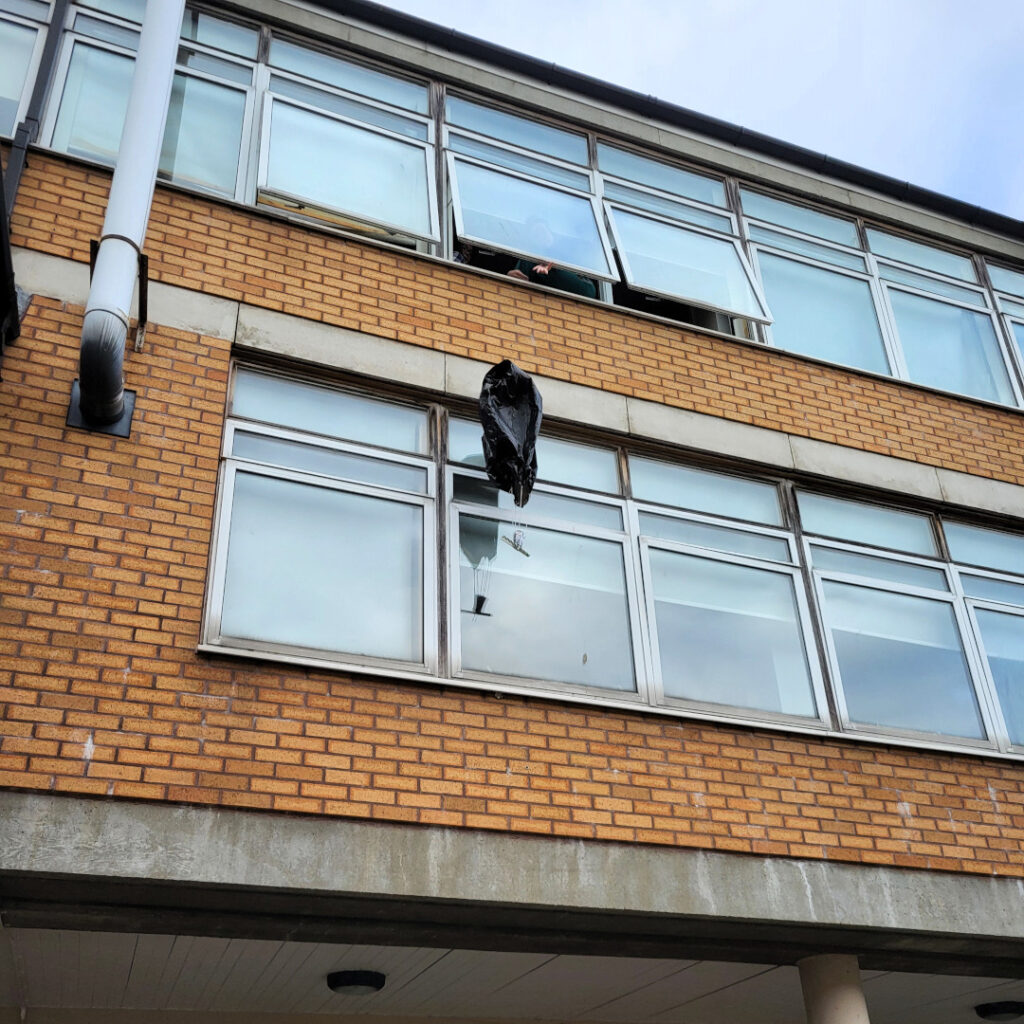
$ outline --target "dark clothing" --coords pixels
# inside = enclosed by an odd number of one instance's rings
[[[592,281],[573,272],[553,266],[547,274],[536,273],[533,269],[540,261],[523,259],[517,262],[516,269],[526,275],[531,282],[544,285],[592,299],[597,298],[597,289]]]

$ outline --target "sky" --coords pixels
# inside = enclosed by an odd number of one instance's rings
[[[1024,0],[519,0],[382,0],[387,6],[536,57],[1016,218],[1024,219]]]

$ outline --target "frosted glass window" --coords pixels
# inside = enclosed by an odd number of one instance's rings
[[[821,238],[859,249],[860,243],[855,223],[808,208],[745,189],[741,189],[742,209],[749,216]]]
[[[630,474],[634,498],[706,513],[780,526],[782,521],[776,485],[635,457],[630,457]]]
[[[351,480],[425,494],[427,487],[427,471],[421,467],[370,458],[343,451],[304,444],[237,430],[233,440],[232,452],[234,456],[264,463],[337,478]]]
[[[345,96],[325,91],[275,74],[271,79],[271,91],[309,105],[352,119],[375,125],[408,138],[428,141],[428,126],[421,121]]]
[[[429,93],[426,85],[383,73],[372,68],[300,46],[275,37],[270,46],[270,64],[317,81],[421,114],[427,114],[429,110]]]
[[[744,532],[714,525],[647,513],[640,513],[640,530],[643,535],[711,549],[780,562],[789,562],[791,558],[789,543],[782,538]]]
[[[246,101],[245,93],[197,78],[175,74],[167,117],[159,168],[161,175],[180,183],[205,187],[231,196],[235,190]]]
[[[53,137],[53,148],[70,154],[115,163],[118,152],[133,74],[134,59],[76,42],[73,48]]]
[[[798,492],[798,499],[802,523],[807,532],[923,555],[936,555],[937,551],[929,517],[848,500],[803,492]]]
[[[948,603],[828,581],[823,584],[826,622],[832,638],[850,719],[856,723],[979,739],[986,736],[952,608]]]
[[[766,314],[759,301],[734,243],[728,240],[695,232],[678,225],[655,220],[629,211],[607,207],[615,229],[627,281],[634,288],[757,319],[764,319]]]
[[[229,534],[221,632],[226,637],[309,649],[418,662],[423,661],[423,510],[417,506],[240,472],[236,474]]]
[[[806,256],[842,267],[866,273],[867,269],[864,257],[844,250],[834,248],[796,236],[786,234],[752,223],[749,227],[749,236],[752,241],[783,249],[796,254]]]
[[[614,181],[606,181],[604,185],[604,195],[606,199],[617,201],[664,216],[688,222],[726,234],[732,233],[734,229],[731,221],[728,217],[626,186]]]
[[[565,520],[610,530],[621,531],[623,527],[621,509],[617,507],[534,490],[525,508],[530,514]],[[453,500],[472,503],[513,513],[516,507],[510,493],[500,490],[490,481],[456,474],[453,481]]]
[[[882,279],[903,284],[972,305],[984,305],[984,298],[978,290],[968,288],[901,268],[884,264],[879,264],[879,274]]]
[[[991,318],[985,314],[924,297],[890,289],[890,297],[911,381],[1008,405],[1015,400]]]
[[[943,528],[953,561],[973,565],[977,565],[1001,571],[1024,575],[1024,536],[943,520]]]
[[[408,452],[426,453],[429,437],[427,415],[424,410],[370,399],[320,386],[240,369],[235,378],[232,408],[233,415],[321,434]]]
[[[34,48],[38,30],[30,27],[0,20],[0,135],[12,136],[16,125],[17,114]]]
[[[867,228],[867,234],[870,247],[876,254],[966,281],[976,282],[977,278],[972,262],[968,257],[953,253],[872,228]]]
[[[814,566],[821,570],[845,573],[935,590],[948,591],[949,586],[945,573],[940,569],[815,545],[812,548]]]
[[[1019,745],[1024,743],[1024,618],[988,610],[978,609],[976,615],[987,659],[1011,742]]]
[[[386,224],[419,236],[431,236],[430,195],[426,148],[292,106],[276,100],[272,112],[266,187],[309,201],[313,205],[349,213],[359,219]]]
[[[511,534],[511,524],[460,515],[458,599],[462,669],[630,692],[636,691],[622,545],[611,542],[531,527],[527,535],[528,559],[500,539]]]
[[[248,58],[255,59],[257,55],[259,36],[258,30],[221,19],[187,7],[182,24],[181,37]]]
[[[513,114],[487,107],[456,96],[449,96],[446,103],[447,123],[515,145],[521,148],[585,166],[588,162],[587,140],[585,136],[567,131]]]
[[[588,174],[571,170],[562,166],[554,164],[472,138],[452,133],[448,147],[450,151],[473,157],[517,171],[585,192],[590,190],[590,178]]]
[[[708,177],[599,142],[598,147],[598,166],[603,172],[655,188],[668,193],[682,196],[712,205],[726,207],[724,184],[719,180]]]
[[[614,277],[601,238],[593,206],[588,199],[454,158],[457,188],[457,222],[459,235],[519,255],[575,268],[605,278]]]
[[[988,264],[988,270],[992,283],[996,290],[1007,292],[1014,295],[1024,297],[1024,273]]]
[[[772,340],[778,347],[810,356],[879,373],[889,373],[890,368],[870,288],[867,281],[762,252],[758,256],[765,293],[773,315]]]
[[[791,576],[677,553],[650,550],[658,646],[664,692],[669,697],[806,716],[815,716],[816,709]]]

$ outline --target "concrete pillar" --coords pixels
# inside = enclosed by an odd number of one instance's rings
[[[865,1000],[861,984],[857,957],[852,955],[819,955],[800,960],[798,964],[805,1005],[807,1024],[870,1024]]]

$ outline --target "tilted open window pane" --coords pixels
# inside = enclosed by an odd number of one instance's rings
[[[748,216],[767,221],[797,231],[855,248],[861,248],[855,223],[744,188],[740,190],[743,209]]]
[[[921,296],[889,288],[890,297],[910,379],[918,383],[1008,405],[1014,402],[1013,392],[991,318],[985,314]]]
[[[816,710],[792,575],[654,549],[650,553],[659,657],[664,693],[668,697],[812,717]]]
[[[512,524],[463,514],[459,518],[459,548],[458,607],[462,670],[635,692],[636,686],[622,544],[533,527],[527,534],[528,558],[499,539],[512,531]]]
[[[670,194],[682,196],[712,205],[723,207],[727,206],[724,186],[721,181],[599,142],[598,147],[598,166],[602,172],[642,184]]]
[[[768,320],[768,314],[758,298],[749,273],[734,242],[606,204],[618,245],[619,253],[628,284],[636,289],[757,320]]]
[[[924,515],[906,512],[860,502],[798,491],[798,500],[802,523],[807,532],[923,555],[937,555],[937,549],[930,518]]]
[[[881,256],[892,259],[966,281],[977,282],[977,276],[970,258],[872,228],[867,228],[867,236],[871,250]]]
[[[420,237],[432,237],[431,195],[427,148],[293,106],[275,98],[272,110],[265,187],[307,201],[313,206],[335,210],[363,220],[387,225]]]
[[[952,607],[949,603],[826,580],[823,584],[826,624],[831,634],[849,716],[853,723],[934,733],[981,740],[985,733]]]
[[[180,183],[205,187],[230,196],[235,190],[247,94],[243,92],[179,73],[175,75],[168,112],[159,168],[161,175]]]
[[[604,245],[592,202],[587,198],[451,157],[456,189],[454,196],[457,232],[461,237],[517,255],[572,268],[605,279],[616,279],[617,275],[611,270],[612,263]]]
[[[776,485],[637,457],[630,457],[629,464],[633,498],[716,515],[773,525],[781,525],[782,519]]]
[[[279,38],[272,38],[269,63],[274,66],[332,86],[421,114],[427,114],[429,110],[429,93],[426,85],[386,74],[378,70],[314,50],[305,48]]]
[[[1011,743],[1024,745],[1024,617],[987,610],[979,609],[975,612],[985,652]]]
[[[238,471],[235,478],[227,553],[221,632],[224,638],[420,663],[423,659],[423,582],[424,512],[419,506]]]
[[[943,519],[943,528],[952,559],[956,562],[987,567],[996,570],[1024,575],[1024,536],[950,521]]]
[[[760,251],[758,259],[765,291],[773,315],[772,340],[778,347],[810,356],[879,373],[890,373],[890,368],[870,287],[867,281]]]
[[[424,410],[375,400],[333,389],[286,378],[240,369],[235,375],[232,408],[233,415],[406,452],[426,453],[429,438],[427,415]]]
[[[134,62],[133,58],[75,42],[66,78],[52,143],[55,149],[74,155],[115,163],[117,155],[132,81]]]
[[[0,19],[0,135],[13,136],[18,111],[37,36],[37,29]]]

